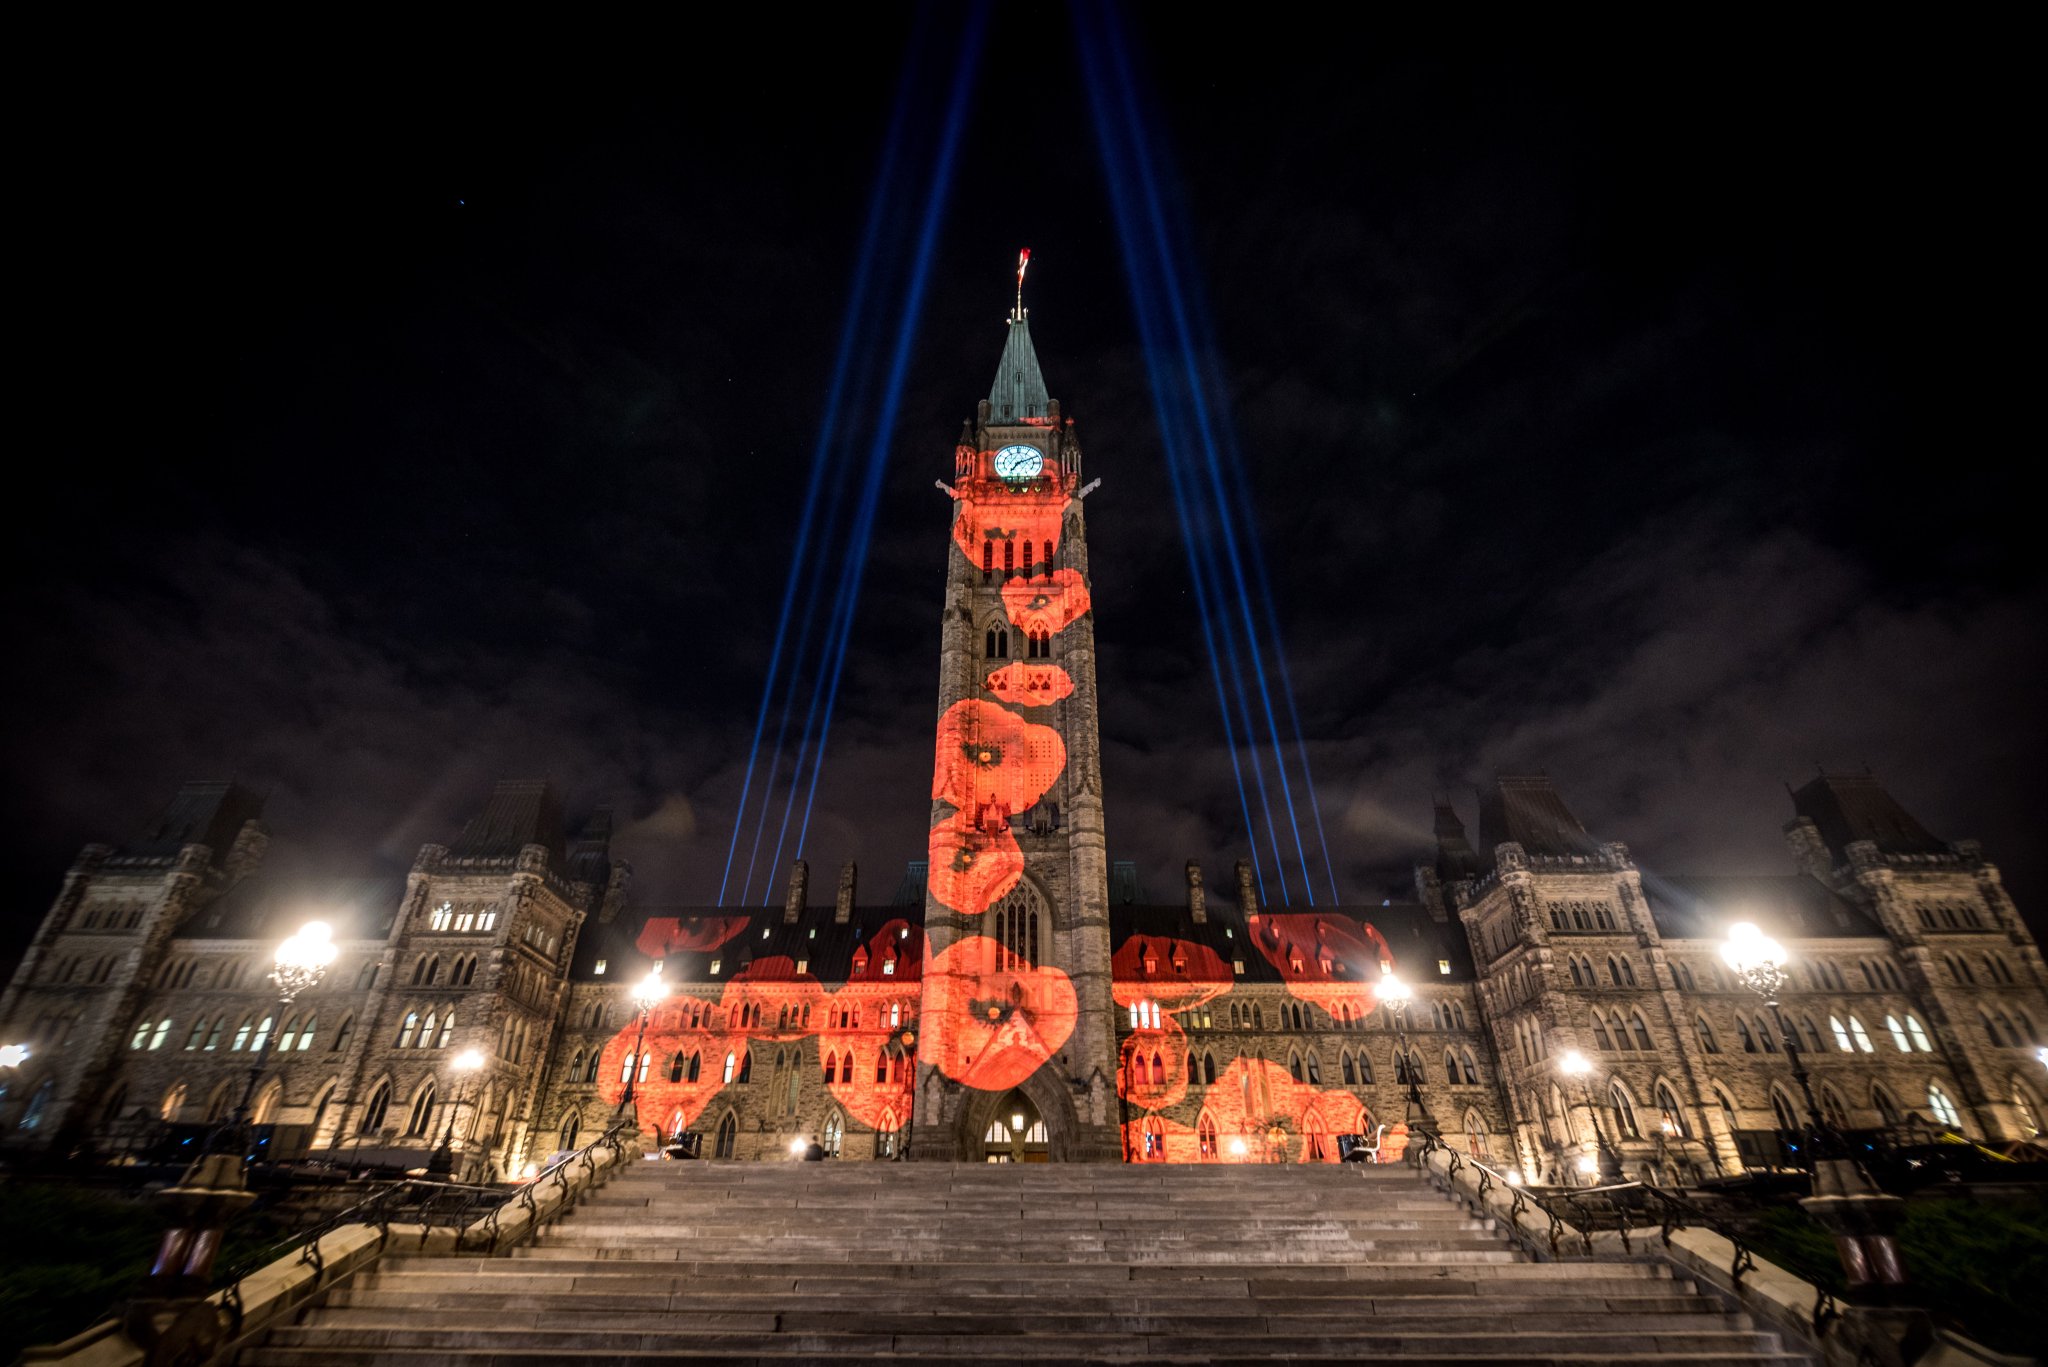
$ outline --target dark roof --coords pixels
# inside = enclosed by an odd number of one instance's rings
[[[794,925],[785,925],[782,907],[638,907],[606,926],[587,920],[571,971],[577,981],[635,981],[659,959],[668,981],[692,983],[723,982],[760,961],[784,959],[779,976],[793,972],[796,961],[805,962],[807,975],[834,986],[856,979],[915,981],[921,976],[922,949],[921,910],[898,906],[854,907],[847,925],[836,924],[833,905],[805,907]],[[754,976],[768,982],[778,976],[775,966],[764,963]],[[883,975],[881,966],[890,950],[896,955],[896,971]],[[857,958],[867,964],[866,974],[855,974]],[[713,960],[720,962],[717,975],[709,971]],[[607,965],[601,975],[595,966],[601,959]]]
[[[228,852],[245,823],[262,816],[263,798],[233,781],[195,781],[184,784],[146,835],[122,845],[121,854],[146,858],[173,858],[183,846],[194,844],[210,846],[217,860]]]
[[[1020,318],[1008,322],[1006,341],[989,400],[991,407],[990,421],[995,424],[1016,424],[1049,416],[1049,398],[1030,337],[1028,322]]]
[[[1713,876],[1654,878],[1645,875],[1644,884],[1654,918],[1665,937],[1721,940],[1732,922],[1753,921],[1766,933],[1781,939],[1882,937],[1885,931],[1860,908],[1819,881],[1804,875],[1774,876]]]
[[[189,917],[176,934],[183,939],[284,939],[309,920],[327,921],[337,941],[383,939],[388,935],[403,899],[405,886],[403,878],[351,878],[275,880],[260,874],[243,880]]]
[[[1495,847],[1508,841],[1521,845],[1526,853],[1542,857],[1584,855],[1596,852],[1597,845],[1565,803],[1552,780],[1546,776],[1498,776],[1494,788],[1480,791],[1480,825],[1482,850],[1490,865]]]
[[[1872,841],[1885,854],[1946,854],[1948,845],[1922,827],[1871,775],[1831,775],[1823,773],[1792,794],[1797,814],[1812,821],[1838,862],[1849,844],[1860,841]]]
[[[500,780],[482,811],[472,818],[449,850],[449,857],[460,860],[512,860],[529,843],[544,846],[558,865],[565,855],[559,801],[546,780]]]
[[[1325,981],[1377,981],[1380,971],[1375,933],[1390,954],[1398,971],[1410,981],[1472,981],[1475,972],[1462,929],[1434,919],[1426,908],[1410,902],[1385,905],[1266,909],[1254,929],[1233,901],[1207,900],[1207,923],[1196,925],[1184,904],[1111,906],[1112,944],[1121,949],[1132,937],[1181,940],[1210,948],[1226,962],[1242,960],[1246,967],[1238,981],[1276,983],[1307,977]],[[1318,947],[1329,948],[1334,971],[1322,974]],[[1293,968],[1295,948],[1300,950],[1303,967],[1299,975]],[[1439,974],[1438,961],[1449,961],[1451,973]]]
[[[856,907],[846,925],[835,924],[832,905],[805,907],[794,925],[784,925],[782,907],[643,907],[606,926],[586,921],[571,972],[577,981],[635,981],[659,958],[668,980],[695,983],[725,981],[760,961],[782,959],[784,966],[761,965],[754,977],[769,981],[802,959],[808,975],[833,986],[855,979],[856,952],[868,949],[866,980],[915,981],[922,968],[922,909],[898,906]],[[1243,982],[1280,983],[1308,977],[1321,981],[1376,981],[1380,973],[1378,943],[1383,942],[1399,970],[1413,982],[1473,980],[1473,966],[1461,929],[1433,919],[1427,909],[1413,903],[1267,911],[1255,933],[1233,903],[1210,903],[1207,923],[1195,925],[1184,904],[1132,904],[1111,906],[1112,945],[1119,950],[1136,936],[1207,946],[1222,964],[1244,961]],[[895,973],[882,976],[878,956],[893,946],[900,958]],[[1325,976],[1316,947],[1327,947],[1335,969]],[[1293,947],[1302,949],[1303,971],[1293,970]],[[1438,972],[1439,960],[1451,963],[1449,975]]]

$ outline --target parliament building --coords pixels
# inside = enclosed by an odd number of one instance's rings
[[[280,887],[265,875],[262,801],[235,783],[188,783],[146,833],[81,850],[0,1000],[0,1043],[29,1051],[0,1075],[0,1150],[122,1153],[231,1115],[250,1087],[273,1156],[420,1167],[445,1136],[466,1176],[511,1176],[602,1131],[626,1106],[644,1129],[684,1137],[704,1159],[784,1161],[815,1144],[838,1161],[1336,1162],[1339,1136],[1365,1135],[1391,1158],[1420,1127],[1533,1180],[1573,1180],[1603,1143],[1631,1176],[1690,1181],[1779,1161],[1779,1135],[1810,1120],[1785,1037],[1810,1069],[1813,1103],[1845,1131],[1924,1123],[1999,1146],[2036,1138],[2047,1116],[2048,966],[1977,844],[1936,838],[1868,774],[1821,774],[1790,795],[1781,876],[1660,876],[1641,869],[1621,842],[1588,832],[1549,777],[1501,775],[1466,816],[1442,803],[1409,885],[1371,905],[1263,906],[1246,863],[1189,861],[1175,897],[1147,902],[1132,871],[1108,859],[1112,803],[1103,790],[1082,452],[1072,423],[1048,395],[1021,309],[1010,317],[995,386],[959,435],[951,471],[929,834],[925,857],[879,890],[846,865],[830,884],[796,863],[779,906],[690,908],[646,897],[611,850],[608,812],[567,817],[544,782],[502,781],[450,843],[423,846],[404,878]],[[1777,1010],[1730,976],[1719,951],[1733,922],[1753,922],[1790,952]],[[329,924],[338,952],[319,983],[282,1006],[269,978],[277,945],[313,915]],[[658,969],[661,992],[643,1018],[631,992]]]

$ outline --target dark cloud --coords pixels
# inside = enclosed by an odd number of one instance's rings
[[[1160,121],[1175,145],[1247,474],[1340,882],[1365,897],[1426,844],[1429,799],[1505,768],[1549,770],[1590,827],[1662,871],[1782,868],[1783,781],[1866,762],[1939,834],[1983,839],[2029,908],[2048,888],[2039,852],[2043,595],[2011,409],[2027,385],[1990,304],[2017,289],[2017,209],[1998,165],[1999,81],[1933,101],[1888,88],[1892,60],[1844,61],[1792,37],[1765,53],[1690,45],[1622,70],[1586,55],[1395,50],[1376,35],[1202,34],[1161,15],[1147,33]],[[160,100],[162,77],[137,73],[73,141],[34,154],[34,257],[62,268],[26,321],[42,343],[24,385],[63,419],[64,442],[33,453],[7,586],[16,704],[4,713],[11,938],[23,937],[79,843],[133,833],[183,778],[234,773],[269,789],[278,860],[326,868],[403,865],[420,842],[447,838],[498,774],[551,774],[580,808],[612,800],[647,896],[702,901],[718,890],[804,481],[903,35],[866,15],[806,46],[733,44],[718,72],[569,98],[463,83],[368,114],[320,85]],[[1189,856],[1227,864],[1246,842],[1078,81],[1059,26],[1001,10],[996,60],[1032,52],[1032,101],[986,94],[977,107],[906,392],[807,853],[816,867],[858,857],[873,896],[923,851],[946,503],[930,486],[993,369],[1012,252],[1034,247],[1033,324],[1047,375],[1087,442],[1112,847],[1163,893]]]

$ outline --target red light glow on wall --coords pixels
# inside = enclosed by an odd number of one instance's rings
[[[1072,679],[1064,669],[1056,665],[1025,664],[1020,662],[1007,665],[987,675],[984,685],[986,690],[1003,701],[1025,707],[1039,707],[1046,706],[1070,696],[1074,690]]]

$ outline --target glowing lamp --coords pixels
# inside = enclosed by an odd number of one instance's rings
[[[1511,1186],[1520,1186],[1523,1180],[1520,1170],[1510,1169],[1503,1174],[1505,1182]]]
[[[1595,1156],[1589,1154],[1581,1157],[1578,1161],[1577,1166],[1580,1172],[1590,1176],[1598,1171],[1598,1162]]]
[[[645,978],[630,989],[629,994],[636,1007],[643,1012],[650,1010],[664,1000],[667,994],[667,988],[661,977],[660,968],[656,967]]]
[[[1730,926],[1727,939],[1722,946],[1721,954],[1725,962],[1738,973],[1746,973],[1753,965],[1767,964],[1773,967],[1781,967],[1789,957],[1781,944],[1762,932],[1754,923],[1740,922]]]
[[[1382,974],[1376,993],[1378,999],[1390,1003],[1405,1003],[1412,998],[1412,989],[1398,978],[1391,969],[1385,969]]]
[[[520,1180],[530,1181],[538,1175],[538,1164],[529,1161],[520,1171]]]
[[[1579,1051],[1575,1049],[1566,1052],[1559,1060],[1559,1068],[1565,1075],[1575,1078],[1583,1078],[1592,1071],[1594,1065]]]
[[[338,953],[331,936],[331,928],[322,921],[309,921],[277,947],[271,979],[278,989],[280,999],[287,1003],[319,982]]]
[[[1241,1137],[1235,1137],[1230,1141],[1229,1150],[1233,1156],[1242,1157],[1248,1152],[1245,1140]]]
[[[471,1073],[484,1066],[486,1060],[482,1052],[476,1049],[468,1049],[457,1055],[451,1062],[452,1069],[459,1073]]]
[[[9,1068],[18,1067],[31,1056],[31,1048],[22,1044],[12,1044],[0,1047],[0,1067]]]
[[[790,1141],[789,1150],[792,1156],[800,1158],[806,1154],[808,1149],[808,1143],[800,1136]]]

